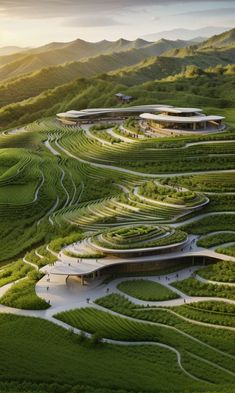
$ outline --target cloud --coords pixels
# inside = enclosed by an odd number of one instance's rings
[[[96,27],[115,26],[120,25],[119,21],[111,17],[101,16],[93,17],[95,16],[82,16],[78,17],[74,17],[68,18],[61,24],[65,27],[70,27],[68,28],[75,27]]]
[[[223,8],[219,8],[207,9],[195,11],[186,12],[178,14],[175,15],[178,16],[198,16],[200,17],[217,16],[221,17],[226,16],[230,16],[234,14],[235,14],[235,7],[225,7]]]
[[[141,7],[175,5],[184,3],[187,4],[202,2],[205,0],[128,0],[0,0],[0,14],[6,16],[26,18],[65,17],[84,14],[88,13],[92,14],[101,13],[110,14],[120,12],[129,9],[135,9]],[[226,0],[226,3],[233,3],[235,0]],[[213,3],[221,3],[221,0],[214,0]]]

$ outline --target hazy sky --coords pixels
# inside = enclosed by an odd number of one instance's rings
[[[78,38],[93,41],[104,39],[114,40],[121,37],[132,39],[147,34],[180,27],[195,29],[207,26],[218,26],[235,27],[235,0],[218,1],[192,0],[67,0],[0,0],[0,46],[11,45],[34,46],[53,41],[68,41]]]

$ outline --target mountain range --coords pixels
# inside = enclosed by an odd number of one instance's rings
[[[191,76],[213,67],[224,67],[235,63],[235,28],[221,34],[213,36],[202,42],[176,40],[174,41],[164,39],[154,42],[150,42],[140,39],[129,41],[122,39],[114,42],[106,41],[101,41],[97,43],[91,43],[80,40],[76,40],[69,43],[53,43],[37,48],[29,49],[22,52],[5,56],[0,56],[0,121],[2,127],[6,127],[15,121],[24,122],[26,118],[30,120],[42,116],[46,113],[51,114],[58,110],[70,109],[73,103],[76,110],[76,96],[81,94],[83,89],[92,89],[101,83],[103,91],[107,88],[107,96],[112,104],[116,104],[111,98],[115,91],[124,90],[147,82],[177,77],[186,74]],[[103,101],[98,98],[102,95],[96,90],[97,100],[96,105],[106,105],[105,97],[102,93]],[[83,106],[89,105],[84,101]],[[197,71],[195,67],[202,71]]]
[[[163,38],[166,39],[173,40],[177,38],[177,39],[188,40],[193,40],[197,42],[199,42],[217,34],[220,34],[228,30],[228,28],[223,26],[209,26],[204,28],[196,29],[191,29],[179,28],[170,30],[162,31],[161,32],[144,35],[142,38],[148,41],[155,41]]]
[[[191,42],[179,40],[173,41],[163,39],[153,43],[139,39],[132,41],[121,39],[113,42],[105,40],[95,43],[88,42],[78,39],[68,43],[53,43],[37,48],[35,48],[6,56],[0,56],[0,80],[5,80],[14,78],[20,75],[40,70],[44,67],[53,66],[75,61],[82,61],[102,55],[112,55],[116,53],[128,53],[130,58],[136,54],[137,58],[137,61],[145,58],[149,56],[158,56],[171,49],[187,47]],[[131,60],[128,64],[132,64]]]

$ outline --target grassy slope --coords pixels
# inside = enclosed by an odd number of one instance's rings
[[[175,41],[161,40],[155,43],[151,43],[141,40],[129,41],[121,39],[114,42],[103,41],[96,43],[89,43],[81,40],[77,40],[61,47],[54,48],[52,44],[50,48],[42,49],[37,51],[33,50],[14,55],[8,56],[0,57],[0,80],[8,80],[28,73],[32,73],[46,67],[55,66],[76,61],[83,61],[90,58],[88,62],[88,68],[93,59],[98,64],[103,62],[104,70],[101,72],[106,72],[104,63],[111,64],[109,59],[115,59],[116,65],[114,64],[114,68],[134,63],[149,56],[158,56],[171,49],[185,47],[188,41]]]
[[[39,319],[20,317],[9,315],[0,315],[0,332],[1,336],[0,349],[0,379],[9,380],[54,383],[73,385],[80,383],[98,387],[106,387],[124,389],[139,391],[154,392],[165,389],[166,383],[174,391],[175,383],[183,389],[191,388],[191,380],[182,373],[177,365],[175,355],[167,350],[158,348],[136,348],[101,345],[98,348],[79,343],[77,338],[72,334],[48,322]],[[204,384],[195,382],[195,386],[191,390],[195,391]],[[203,386],[205,390],[208,385]],[[146,372],[142,372],[143,368]]]

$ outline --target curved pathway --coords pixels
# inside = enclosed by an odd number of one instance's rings
[[[33,203],[37,201],[38,200],[38,196],[41,189],[45,181],[45,178],[44,173],[41,172],[42,177],[40,182],[35,192],[34,198],[32,202]]]
[[[204,278],[197,274],[196,275],[196,279],[199,281],[206,283],[208,283],[216,285],[222,285],[231,286],[235,286],[235,283],[223,282],[215,281],[207,279]]]
[[[50,300],[51,304],[51,308],[47,310],[39,311],[20,310],[3,306],[0,306],[0,312],[44,318],[67,329],[71,329],[71,326],[55,319],[53,315],[59,312],[75,308],[90,307],[94,307],[118,316],[142,323],[147,324],[164,327],[165,329],[176,331],[180,334],[224,356],[234,359],[234,356],[210,345],[199,339],[175,327],[162,324],[129,317],[104,308],[92,302],[88,306],[86,299],[90,297],[95,300],[96,298],[104,296],[107,292],[107,285],[100,285],[100,283],[93,282],[90,287],[76,287],[76,292],[68,286],[61,286],[61,276],[58,283],[58,277],[52,277],[49,285],[46,280],[46,275],[37,283],[36,290],[37,295],[43,298],[47,301]],[[126,342],[115,340],[104,339],[103,341],[111,344],[122,345],[160,345],[172,351],[176,354],[178,364],[182,371],[192,379],[199,379],[187,371],[181,364],[181,354],[173,347],[164,344],[153,342]],[[176,272],[168,275],[166,281],[166,276],[159,276],[155,277],[151,276],[145,278],[157,281],[166,286],[176,279]],[[198,270],[199,266],[195,266],[178,271],[178,275],[180,280],[190,276],[194,270]],[[199,357],[199,360],[209,362],[212,366],[225,372],[234,377],[235,373],[215,363]],[[111,293],[119,292],[116,287],[117,282],[130,279],[131,278],[121,278],[115,280],[108,284]],[[205,298],[195,298],[187,296],[183,294],[185,298],[187,297],[187,303],[193,301],[205,300]],[[150,302],[159,305],[162,303],[164,306],[172,304],[175,300],[167,302]],[[175,313],[176,315],[190,323],[199,324],[198,321],[192,321]],[[224,327],[215,325],[205,324],[207,326],[218,329],[224,329]],[[136,304],[144,303],[134,298]],[[4,291],[8,289],[12,284],[8,284]],[[73,329],[77,333],[81,332],[77,329]],[[215,298],[208,298],[211,300],[218,300]],[[167,311],[174,313],[171,309]],[[45,288],[49,286],[49,291]],[[58,254],[53,252],[54,256]],[[226,298],[222,301],[228,301]],[[47,247],[48,251],[52,251]],[[178,301],[181,299],[175,299]]]
[[[60,153],[52,147],[49,141],[50,140],[46,140],[44,143],[44,144],[46,147],[52,154],[56,156],[60,156]]]

